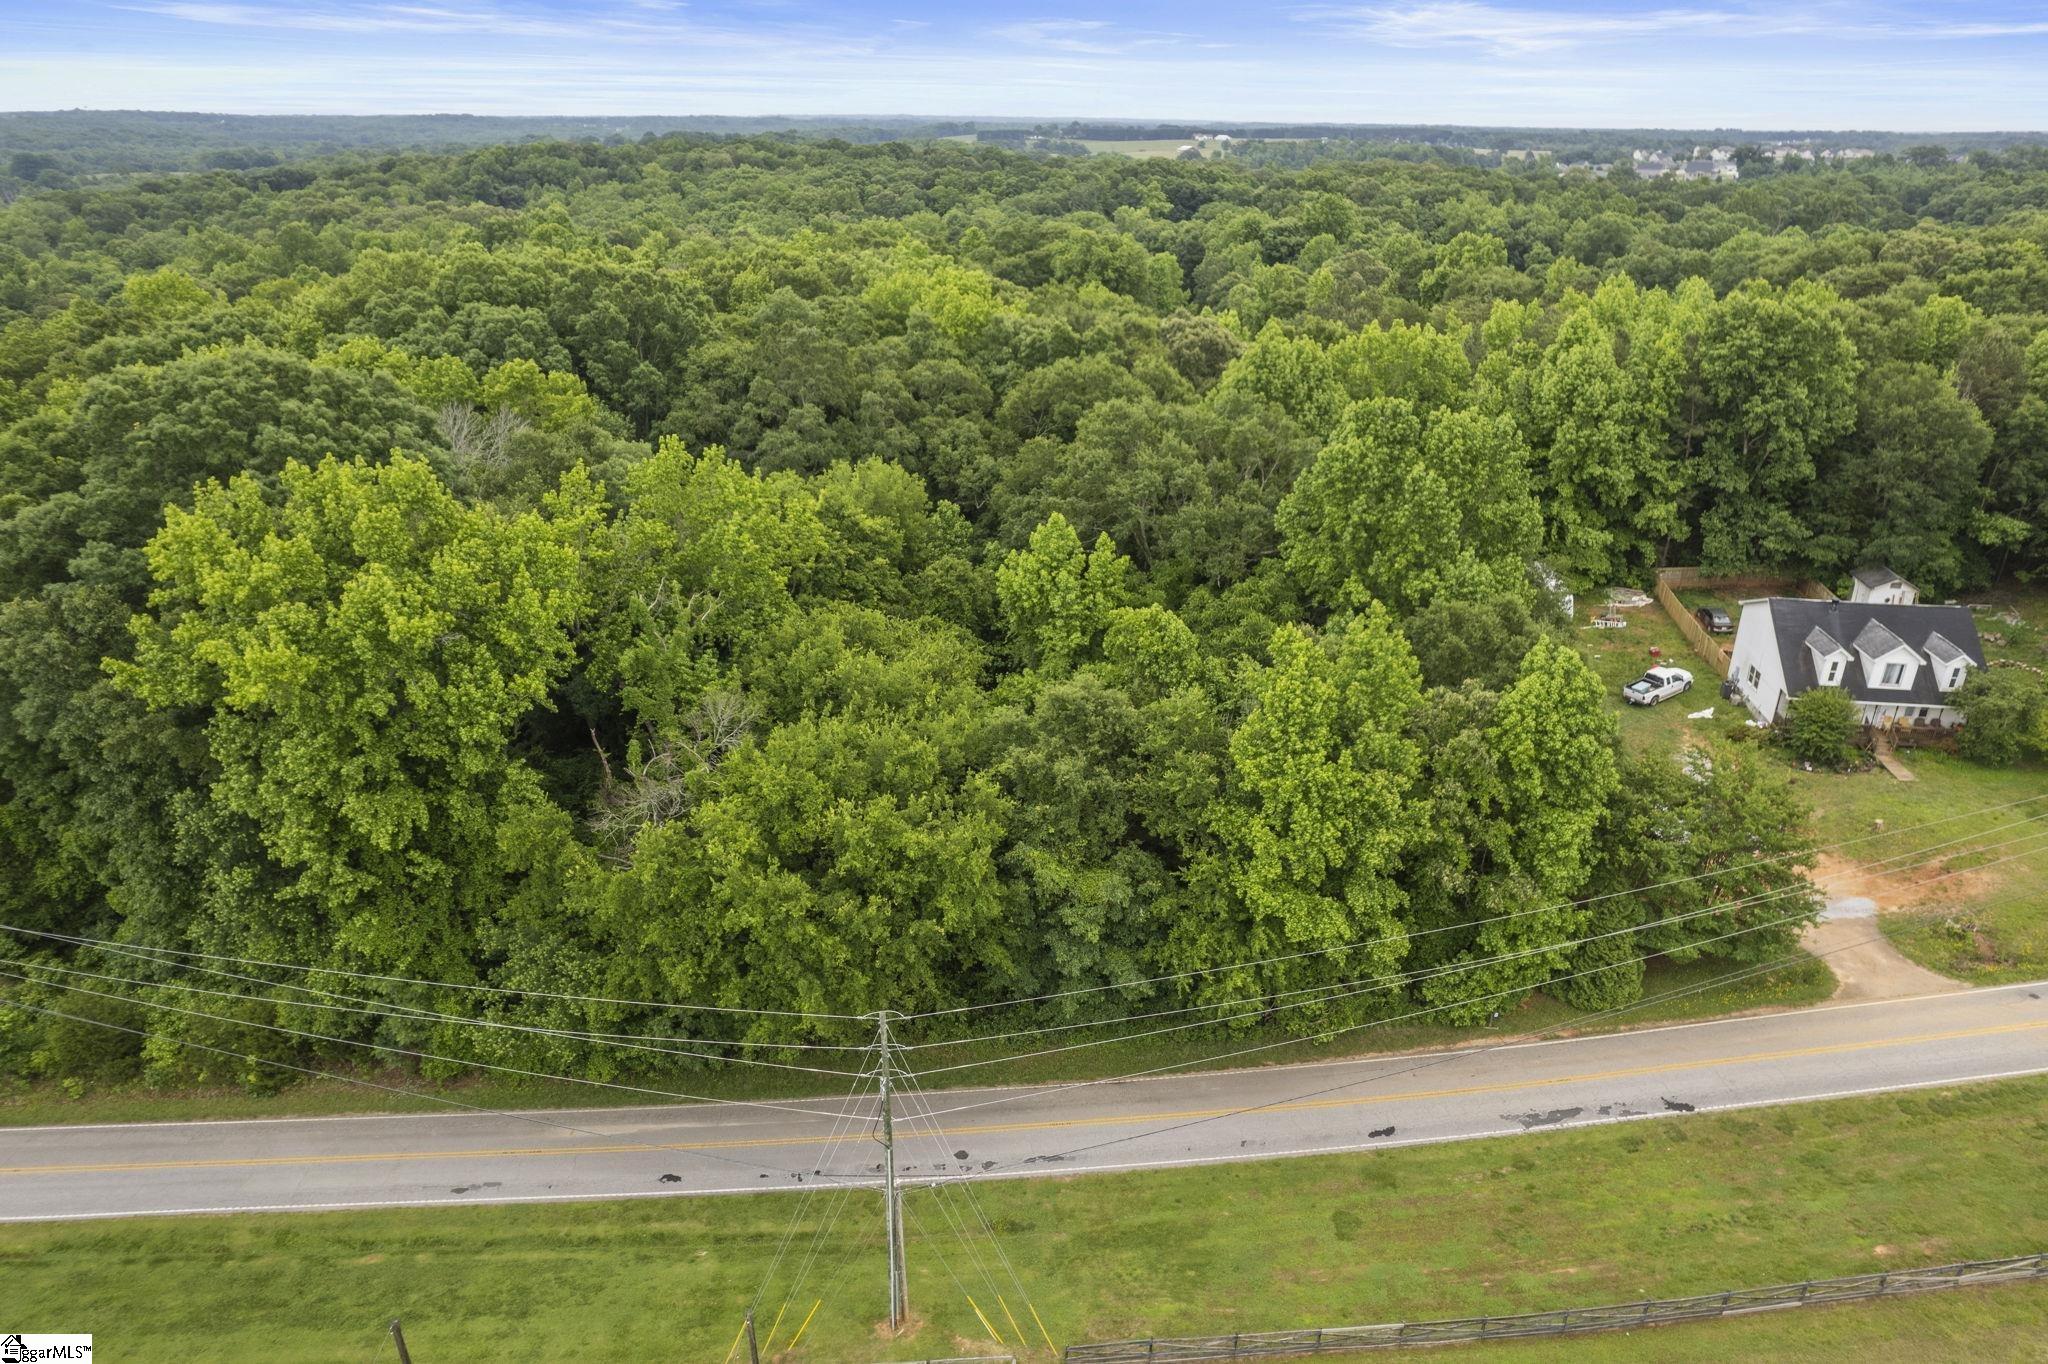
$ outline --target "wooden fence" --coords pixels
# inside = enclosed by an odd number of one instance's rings
[[[1731,650],[1702,626],[1677,596],[1677,588],[1707,588],[1718,592],[1780,595],[1832,601],[1835,594],[1816,581],[1762,576],[1711,577],[1695,567],[1676,567],[1659,570],[1653,585],[1653,595],[1698,655],[1724,679],[1730,672]]]
[[[2048,1277],[2048,1255],[2039,1254],[1999,1260],[1977,1261],[1678,1298],[1515,1315],[1188,1338],[1139,1340],[1069,1346],[1063,1358],[1071,1364],[1128,1364],[1133,1361],[1241,1360],[1337,1353],[1404,1346],[1563,1335],[1611,1329],[1631,1329],[1759,1312]]]

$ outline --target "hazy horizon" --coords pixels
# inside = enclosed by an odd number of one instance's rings
[[[1174,120],[1598,128],[2010,131],[2048,126],[2048,12],[2029,4],[1701,6],[1645,9],[1612,3],[1446,0],[1380,4],[1297,3],[1262,12],[1210,3],[1130,3],[1089,12],[987,17],[926,1],[822,5],[793,0],[443,0],[439,3],[356,0],[133,0],[118,4],[15,0],[0,76],[23,109],[192,109],[217,114],[455,114],[590,117],[589,109],[647,109],[641,117],[723,114],[739,103],[782,117],[853,117],[846,110],[894,108],[893,117],[1022,117],[955,113],[981,104],[1062,110],[1051,118],[1158,120],[1133,109],[1203,106]]]

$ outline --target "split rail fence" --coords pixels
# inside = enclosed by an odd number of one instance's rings
[[[1686,1297],[1516,1315],[1169,1339],[1149,1339],[1069,1346],[1063,1355],[1068,1364],[1126,1364],[1131,1361],[1245,1360],[1335,1353],[1416,1345],[1461,1343],[1639,1328],[1761,1312],[2048,1277],[2048,1253],[1870,1274]]]

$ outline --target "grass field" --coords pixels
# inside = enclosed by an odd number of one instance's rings
[[[1490,1028],[1431,1027],[1426,1019],[1359,1029],[1326,1042],[1289,1038],[1271,1027],[1226,1037],[1212,1031],[1123,1042],[929,1078],[930,1087],[1089,1079],[1182,1064],[1194,1071],[1510,1040],[1534,1033],[1605,1031],[1767,1008],[1794,1007],[1826,999],[1834,982],[1823,963],[1810,958],[1766,975],[1727,983],[1712,983],[1735,968],[1713,962],[1653,962],[1646,978],[1644,1004],[1628,1013],[1589,1024],[1584,1015],[1542,994],[1531,997]],[[232,1089],[163,1092],[136,1085],[90,1089],[74,1098],[53,1085],[22,1086],[0,1096],[0,1128],[34,1124],[258,1117],[425,1110],[446,1105],[340,1081],[308,1081],[268,1096]],[[538,1083],[491,1075],[438,1087],[403,1074],[370,1072],[358,1078],[491,1108],[591,1107],[664,1103],[663,1096],[570,1083]],[[638,1082],[649,1088],[712,1097],[786,1097],[844,1091],[774,1072],[726,1070]],[[929,1066],[957,1064],[1003,1055],[999,1046],[969,1044],[926,1053]],[[1210,1062],[1218,1053],[1245,1049],[1249,1054]],[[1068,1040],[1108,1035],[1076,1032]]]
[[[1117,154],[1142,158],[1174,158],[1182,147],[1194,145],[1205,159],[1218,159],[1221,154],[1214,143],[1194,143],[1188,138],[1167,139],[1091,140],[1083,140],[1082,144],[1093,154]]]
[[[1630,623],[1623,629],[1595,629],[1589,623],[1604,601],[1588,600],[1580,603],[1575,636],[1580,650],[1600,680],[1617,717],[1622,741],[1632,753],[1675,749],[1682,744],[1716,740],[1748,716],[1739,705],[1719,699],[1720,677],[1699,657],[1660,606],[1654,603],[1619,613]],[[1692,690],[1653,707],[1629,706],[1620,699],[1620,689],[1653,665],[1683,667],[1695,677]],[[1690,712],[1714,707],[1714,720],[1689,720]]]
[[[2048,1201],[2037,1196],[2048,1125],[2048,1080],[2023,1081],[1375,1153],[1134,1174],[984,1184],[978,1202],[1055,1342],[1508,1312],[1672,1295],[2032,1251],[2048,1244]],[[974,1209],[921,1190],[910,1195],[912,1335],[892,1342],[876,1333],[882,1273],[872,1195],[856,1194],[795,1283],[835,1195],[820,1193],[792,1224],[799,1195],[773,1195],[482,1209],[169,1219],[0,1227],[0,1274],[9,1318],[40,1330],[92,1331],[110,1358],[138,1361],[390,1361],[385,1321],[399,1315],[419,1363],[572,1358],[723,1359],[746,1303],[759,1294],[765,1323],[786,1298],[798,1315],[823,1301],[797,1353],[782,1354],[797,1316],[787,1316],[767,1357],[854,1362],[994,1351],[965,1300],[971,1292],[1008,1338],[1011,1327],[978,1272],[984,1262],[1027,1331],[1033,1323],[985,1238],[941,1237],[949,1211],[978,1227]],[[2047,1285],[1685,1328],[1655,1336],[1657,1358],[1827,1359],[1866,1342],[1901,1358],[2026,1358],[2018,1343],[2048,1324]],[[1644,1358],[1641,1336],[1457,1354],[1461,1358]],[[793,1251],[761,1292],[778,1244],[794,1224]]]

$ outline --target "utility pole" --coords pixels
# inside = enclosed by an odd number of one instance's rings
[[[760,1358],[756,1337],[753,1311],[749,1308],[745,1321],[745,1334],[748,1347],[750,1364],[760,1364]]]
[[[883,1147],[885,1232],[888,1262],[889,1318],[891,1329],[899,1329],[908,1313],[907,1272],[904,1253],[902,1209],[896,1175],[893,1130],[892,1084],[893,1070],[890,1019],[895,1016],[888,1009],[876,1013],[881,1132],[880,1139]]]
[[[395,1318],[390,1321],[389,1331],[394,1341],[399,1359],[401,1364],[413,1364],[403,1335],[400,1320]]]

